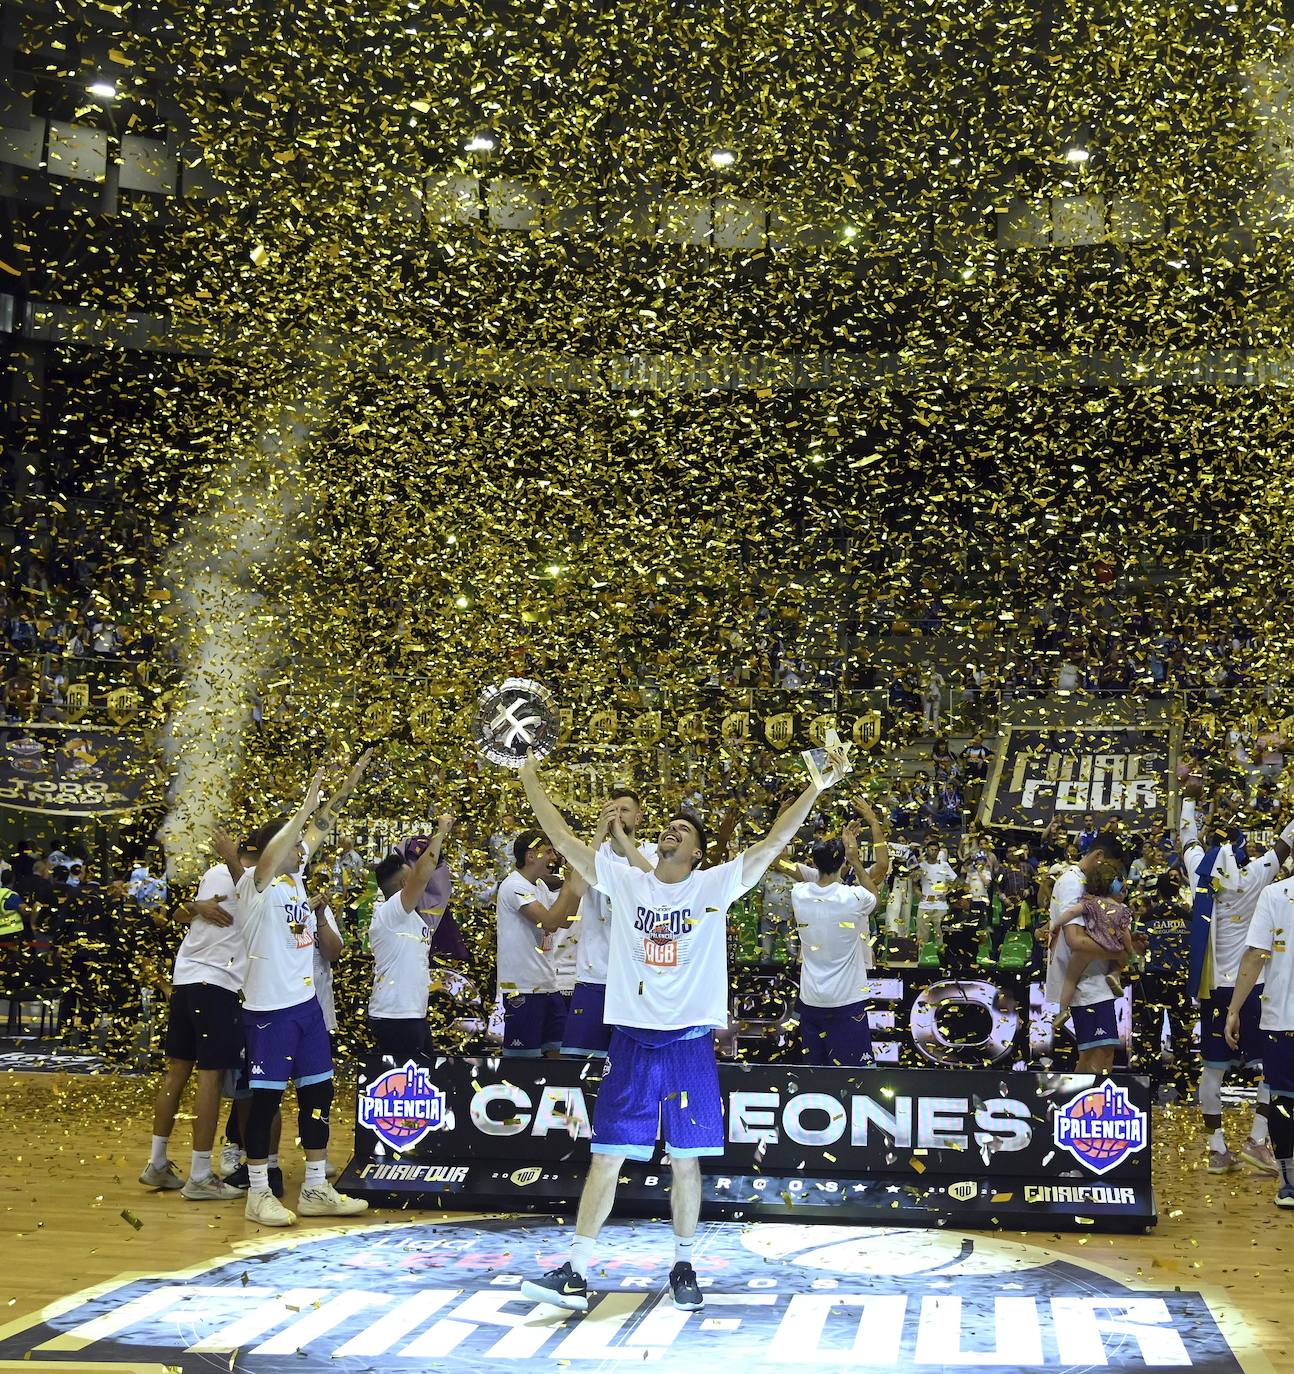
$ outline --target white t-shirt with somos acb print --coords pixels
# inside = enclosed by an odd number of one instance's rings
[[[263,892],[257,890],[254,869],[245,872],[236,889],[241,904],[248,963],[244,983],[244,1007],[252,1011],[267,1011],[297,1006],[314,998],[314,955],[317,924],[299,874],[282,875],[274,879]]]
[[[680,883],[664,883],[652,873],[611,860],[602,848],[596,854],[597,887],[611,899],[611,925],[604,1019],[608,1025],[671,1031],[702,1026],[725,1028],[728,1023],[729,992],[727,970],[726,931],[729,906],[751,887],[743,881],[741,857],[709,869],[694,870]]]

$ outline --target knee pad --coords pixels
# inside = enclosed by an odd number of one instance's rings
[[[1211,1115],[1220,1115],[1222,1111],[1221,1093],[1225,1075],[1225,1069],[1216,1067],[1206,1066],[1202,1069],[1198,1089],[1199,1105],[1202,1112]]]
[[[297,1088],[298,1108],[298,1129],[301,1146],[305,1149],[321,1149],[327,1146],[329,1138],[329,1116],[333,1095],[333,1079],[329,1079]]]
[[[282,1091],[277,1089],[259,1089],[252,1092],[250,1109],[246,1126],[244,1148],[250,1158],[263,1159],[268,1156],[272,1125],[281,1103]]]

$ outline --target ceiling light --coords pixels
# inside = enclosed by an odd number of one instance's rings
[[[493,134],[484,131],[473,134],[464,145],[464,150],[468,153],[480,154],[491,153],[497,149],[497,140]]]
[[[463,609],[468,607],[470,603],[468,598],[466,595],[460,594],[456,598],[454,603],[456,607]]]
[[[1089,152],[1087,148],[1078,145],[1069,147],[1066,151],[1065,157],[1068,162],[1075,164],[1082,164],[1089,160]]]
[[[116,99],[117,92],[115,84],[104,80],[96,80],[87,87],[88,92],[95,97],[107,100]]]
[[[730,167],[736,162],[736,154],[733,150],[725,148],[713,148],[708,155],[711,165],[717,169],[725,169]]]

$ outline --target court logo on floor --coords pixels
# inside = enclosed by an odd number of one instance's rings
[[[570,1232],[549,1219],[481,1218],[466,1223],[398,1222],[275,1238],[191,1271],[128,1278],[73,1296],[0,1330],[0,1370],[37,1371],[46,1363],[83,1372],[164,1369],[190,1374],[230,1369],[237,1374],[357,1374],[374,1371],[595,1371],[611,1364],[699,1374],[831,1368],[944,1371],[971,1365],[983,1374],[1029,1371],[1193,1369],[1211,1374],[1242,1374],[1234,1350],[1253,1344],[1237,1317],[1218,1319],[1201,1293],[1129,1284],[1093,1265],[990,1235],[829,1225],[710,1223],[697,1234],[696,1263],[707,1297],[703,1312],[676,1312],[665,1281],[673,1258],[667,1223],[613,1223],[600,1239],[590,1278],[593,1299],[588,1314],[566,1313],[521,1299],[520,1280],[561,1264]],[[160,1200],[142,1235],[167,1225],[167,1200]]]

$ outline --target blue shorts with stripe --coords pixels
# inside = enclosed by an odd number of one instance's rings
[[[592,1151],[643,1161],[651,1159],[661,1134],[672,1157],[717,1156],[724,1154],[724,1120],[712,1031],[659,1045],[643,1044],[618,1027],[612,1029],[606,1069],[596,1099],[592,1129]]]
[[[295,1081],[298,1088],[329,1079],[333,1076],[333,1061],[329,1036],[318,999],[312,996],[309,1000],[288,1008],[260,1011],[242,1008],[247,1050],[247,1078],[251,1089],[285,1089],[289,1081]]]

